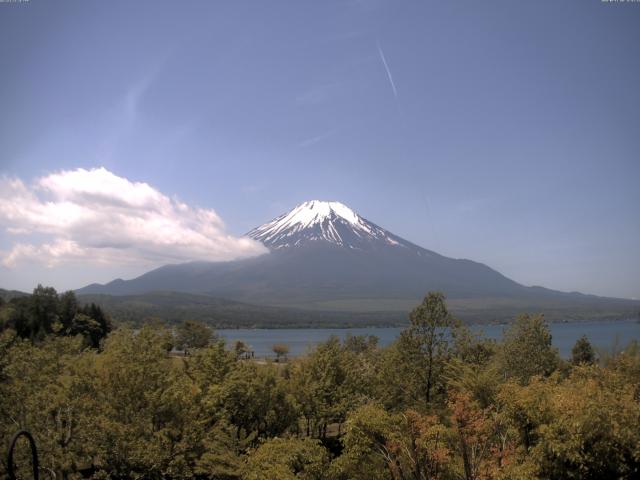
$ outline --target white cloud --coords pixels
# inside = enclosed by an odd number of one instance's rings
[[[51,267],[72,263],[116,266],[121,265],[142,265],[155,266],[167,263],[194,260],[227,260],[267,253],[261,244],[245,237],[237,237],[227,233],[223,222],[214,210],[192,207],[174,198],[170,198],[145,182],[134,182],[118,176],[103,168],[79,169],[59,172],[40,178],[30,187],[17,178],[0,177],[0,223],[9,235],[39,237],[40,243],[17,241],[8,252],[0,252],[0,261],[4,266],[13,267],[25,262],[35,262]]]

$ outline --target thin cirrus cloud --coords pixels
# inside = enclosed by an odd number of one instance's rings
[[[58,172],[39,178],[31,186],[16,178],[0,177],[0,224],[15,241],[8,251],[0,252],[0,262],[6,267],[12,268],[27,262],[34,262],[51,267],[77,262],[109,266],[130,265],[157,265],[165,263],[194,260],[219,261],[259,255],[267,251],[265,247],[249,238],[230,235],[220,217],[211,209],[195,208],[168,196],[144,182],[134,182],[114,174],[104,168],[80,169]]]

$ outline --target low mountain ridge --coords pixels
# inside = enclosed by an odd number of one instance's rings
[[[81,304],[96,303],[107,311],[116,324],[142,325],[150,319],[159,319],[170,324],[175,324],[187,320],[198,320],[219,328],[272,328],[317,327],[327,328],[344,327],[398,326],[406,323],[406,316],[397,312],[340,312],[308,310],[254,305],[217,298],[211,296],[176,292],[154,291],[142,294],[130,295],[114,295],[92,294],[79,295],[78,299]]]

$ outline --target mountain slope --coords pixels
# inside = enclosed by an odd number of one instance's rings
[[[8,290],[0,288],[0,298],[4,301],[9,301],[14,298],[22,297],[30,295],[28,293],[15,290]]]
[[[269,254],[237,261],[212,263],[200,262],[164,266],[131,280],[117,280],[105,285],[91,285],[80,290],[80,294],[132,295],[160,290],[204,294],[251,304],[326,310],[359,311],[405,311],[418,301],[428,290],[442,290],[450,300],[457,300],[469,313],[475,308],[493,311],[493,306],[500,306],[501,312],[523,307],[544,310],[545,306],[570,310],[605,301],[592,296],[563,293],[537,287],[526,287],[511,280],[486,265],[469,260],[448,258],[404,240],[360,216],[344,205],[337,202],[309,201],[249,232],[248,236],[263,243],[270,250]],[[634,310],[636,303],[624,300],[607,299],[607,305],[625,312]]]

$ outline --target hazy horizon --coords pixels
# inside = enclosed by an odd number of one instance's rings
[[[615,297],[640,298],[640,87],[640,5],[591,1],[510,3],[363,1],[261,4],[190,2],[30,2],[0,3],[0,56],[4,86],[0,96],[0,288],[28,290],[41,283],[63,290],[135,276],[164,264],[195,260],[224,260],[263,253],[265,248],[241,235],[310,199],[339,201],[376,224],[409,241],[444,255],[481,262],[522,284]]]

